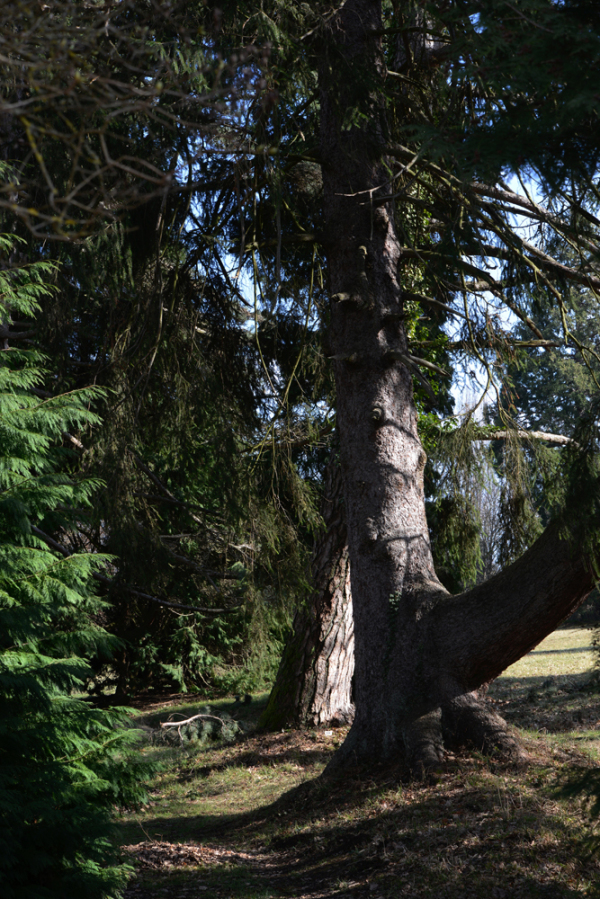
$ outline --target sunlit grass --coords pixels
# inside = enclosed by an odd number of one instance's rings
[[[503,673],[502,677],[520,678],[541,676],[546,677],[583,674],[592,670],[594,663],[594,656],[591,643],[592,632],[586,628],[564,628],[556,631],[547,637],[530,653],[511,666]]]

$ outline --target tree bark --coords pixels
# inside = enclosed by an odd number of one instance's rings
[[[313,591],[306,604],[299,608],[294,619],[293,631],[286,645],[276,680],[260,725],[272,731],[287,726],[297,727],[350,724],[354,716],[354,707],[351,694],[354,669],[354,632],[350,585],[350,571],[341,472],[337,455],[333,455],[327,467],[321,509],[325,530],[315,543],[311,567]]]
[[[355,629],[355,717],[349,735],[329,767],[334,770],[348,762],[394,759],[403,753],[416,771],[438,765],[445,742],[468,737],[483,747],[511,749],[511,739],[498,716],[487,711],[474,691],[532,648],[583,600],[593,586],[592,566],[562,538],[554,524],[518,562],[483,585],[453,598],[441,584],[434,571],[425,512],[423,478],[425,455],[419,439],[403,316],[403,294],[398,273],[400,246],[395,231],[388,169],[384,164],[386,125],[380,90],[384,76],[379,37],[382,29],[380,0],[348,0],[332,21],[320,73],[321,99],[321,142],[330,293],[330,334],[337,395],[337,416],[346,507]]]

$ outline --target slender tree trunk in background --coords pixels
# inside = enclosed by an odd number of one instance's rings
[[[328,724],[337,725],[350,723],[355,713],[351,695],[354,666],[354,638],[350,583],[350,574],[341,472],[337,456],[332,456],[327,468],[321,509],[325,530],[315,543],[311,567],[313,593],[306,605],[299,608],[295,616],[292,634],[286,645],[269,702],[261,721],[261,726],[274,730],[286,726],[315,726]]]
[[[444,745],[471,739],[484,748],[498,747],[518,755],[519,747],[499,717],[487,709],[474,691],[532,648],[584,599],[593,585],[591,566],[562,539],[553,525],[520,560],[482,586],[452,598],[435,576],[424,506],[423,475],[425,456],[418,435],[411,376],[405,364],[408,348],[403,321],[403,295],[398,273],[400,247],[394,225],[389,170],[384,163],[386,124],[380,97],[383,80],[380,40],[382,25],[380,0],[348,0],[332,22],[321,68],[321,147],[331,303],[330,339],[336,381],[337,415],[346,506],[355,630],[355,717],[350,733],[329,767],[334,770],[349,762],[394,759],[404,753],[415,770],[438,765]],[[348,111],[357,112],[349,123]]]

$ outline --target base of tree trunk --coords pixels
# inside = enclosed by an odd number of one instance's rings
[[[517,734],[477,690],[444,701],[441,706],[428,712],[405,726],[403,732],[403,744],[396,758],[388,758],[389,763],[404,762],[413,777],[422,778],[442,771],[448,750],[473,749],[502,761],[518,765],[527,763],[529,757]],[[351,731],[347,739],[325,769],[324,776],[337,776],[350,767],[370,767],[375,762],[382,761],[359,751],[359,737]]]
[[[321,508],[325,529],[315,543],[311,566],[313,593],[295,615],[292,633],[286,644],[278,672],[267,706],[260,720],[260,727],[266,730],[278,730],[284,727],[342,726],[352,723],[355,711],[352,699],[352,681],[354,670],[354,628],[350,581],[350,566],[340,464],[333,453],[326,470]]]

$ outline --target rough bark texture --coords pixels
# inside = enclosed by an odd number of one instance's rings
[[[388,171],[384,164],[386,127],[379,89],[383,77],[378,35],[382,29],[380,0],[348,0],[331,23],[327,52],[321,68],[321,142],[331,303],[330,336],[336,382],[338,424],[346,505],[355,629],[355,718],[349,736],[331,765],[334,769],[348,761],[386,760],[404,754],[416,769],[436,766],[445,740],[470,739],[482,748],[512,749],[502,720],[486,709],[474,691],[532,648],[580,603],[593,586],[591,569],[552,526],[518,562],[485,584],[452,598],[436,577],[431,554],[423,494],[424,453],[419,440],[410,372],[406,369],[407,341],[403,323],[403,295],[398,273],[400,249],[394,226]],[[358,111],[349,122],[348,111]]]
[[[354,665],[354,633],[350,587],[350,573],[340,465],[337,457],[332,457],[326,473],[321,512],[326,528],[315,544],[311,565],[314,590],[306,605],[297,611],[291,636],[286,645],[278,673],[261,725],[269,729],[277,729],[286,726],[340,725],[350,723],[355,715],[351,694]]]
[[[394,357],[409,352],[403,324],[402,294],[398,280],[399,244],[394,227],[392,209],[383,204],[389,179],[381,160],[385,123],[375,94],[379,71],[378,42],[371,34],[382,29],[380,3],[375,0],[349,0],[334,21],[329,57],[322,71],[322,146],[326,231],[330,240],[328,258],[331,296],[331,335],[336,381],[338,423],[346,497],[355,622],[356,672],[356,715],[350,735],[338,757],[384,758],[396,755],[405,741],[421,756],[429,736],[414,732],[416,722],[437,707],[426,672],[422,672],[422,623],[425,613],[438,596],[446,593],[434,573],[423,499],[424,454],[419,440],[410,373]],[[358,103],[370,126],[345,128],[344,113]],[[361,72],[363,84],[371,86],[370,95],[357,98],[347,87],[359,81],[355,73]]]

